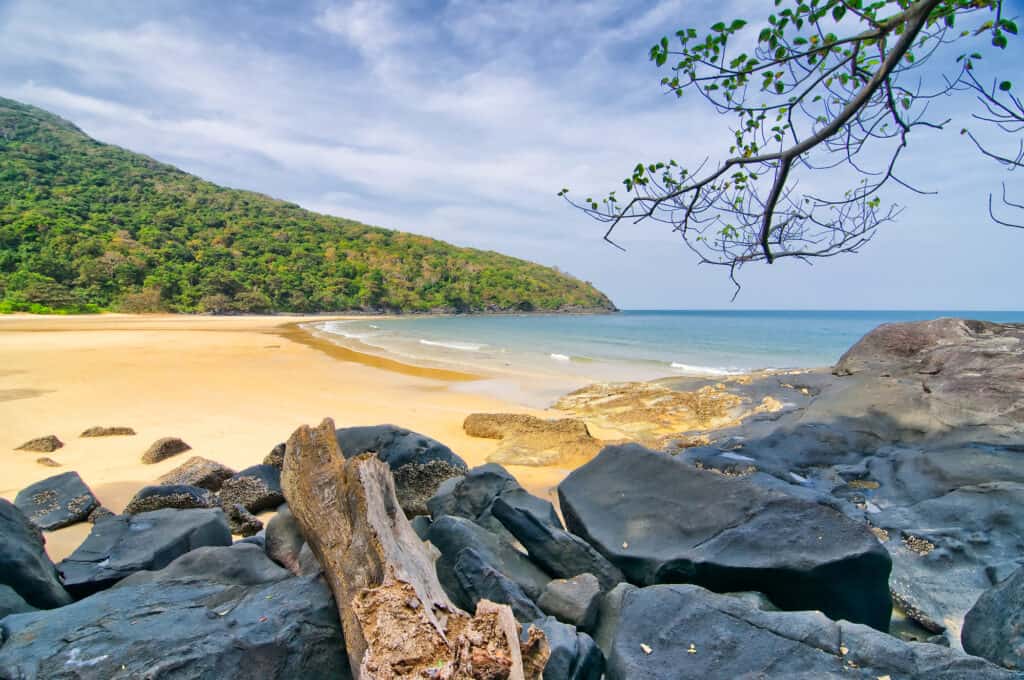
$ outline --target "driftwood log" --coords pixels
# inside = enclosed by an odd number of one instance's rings
[[[287,442],[282,475],[283,492],[293,514],[321,564],[337,604],[353,675],[360,680],[430,678],[457,680],[539,680],[550,651],[542,631],[531,626],[526,643],[519,644],[519,628],[509,607],[481,600],[474,617],[454,607],[439,584],[432,558],[398,505],[390,469],[371,453],[345,460],[336,440],[334,423],[327,418],[316,428],[301,426]]]

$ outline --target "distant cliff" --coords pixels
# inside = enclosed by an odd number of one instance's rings
[[[318,214],[264,195],[220,187],[145,156],[92,140],[70,122],[37,108],[0,97],[0,311],[93,311],[113,308],[125,311],[294,312],[373,310],[412,312],[441,311],[590,311],[615,309],[608,297],[589,284],[550,268],[493,252],[459,247],[423,236],[364,225],[354,221]]]

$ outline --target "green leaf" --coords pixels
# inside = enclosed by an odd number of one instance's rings
[[[846,10],[845,5],[839,4],[833,8],[832,12],[832,16],[835,21],[839,23],[845,14]]]
[[[726,27],[724,22],[718,22],[711,26],[711,30],[716,32],[720,32],[724,31]]]
[[[1001,49],[1005,49],[1007,45],[1007,38],[1001,33],[997,33],[992,40],[992,45],[997,47]]]
[[[737,31],[744,27],[748,23],[744,20],[740,19],[735,19],[730,26],[730,31]]]
[[[1002,81],[999,85],[1000,90],[1005,92],[1010,90],[1013,84],[1009,81]]]

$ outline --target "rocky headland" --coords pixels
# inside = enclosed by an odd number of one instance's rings
[[[582,680],[652,678],[1024,678],[1024,643],[1020,615],[1024,580],[1024,326],[942,319],[881,326],[856,343],[830,370],[773,372],[719,379],[677,378],[653,383],[591,386],[561,399],[555,420],[513,414],[474,414],[464,424],[467,434],[501,440],[491,463],[471,468],[445,444],[397,426],[301,427],[257,464],[237,472],[214,461],[194,456],[137,493],[122,515],[111,514],[74,470],[45,479],[0,506],[0,678],[533,678]],[[558,505],[528,492],[502,465],[575,467],[557,488]],[[92,532],[73,554],[54,565],[45,553],[44,531],[91,520]],[[160,459],[188,450],[161,440],[152,449]],[[265,526],[254,514],[277,509]]]

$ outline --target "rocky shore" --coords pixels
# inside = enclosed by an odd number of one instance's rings
[[[583,680],[653,678],[1024,678],[1024,327],[953,319],[881,326],[858,342],[828,371],[775,372],[718,380],[688,378],[641,384],[592,386],[561,400],[559,420],[509,414],[474,414],[464,424],[469,435],[501,440],[489,464],[471,468],[445,444],[398,426],[302,426],[256,465],[235,472],[211,459],[185,456],[186,442],[157,441],[146,455],[183,462],[137,493],[120,516],[109,512],[75,470],[47,478],[0,505],[0,678],[531,678]],[[502,465],[575,467],[557,488],[558,506],[526,491]],[[44,531],[92,521],[91,533],[73,554],[55,565],[45,554]],[[265,526],[256,513],[277,509]]]

